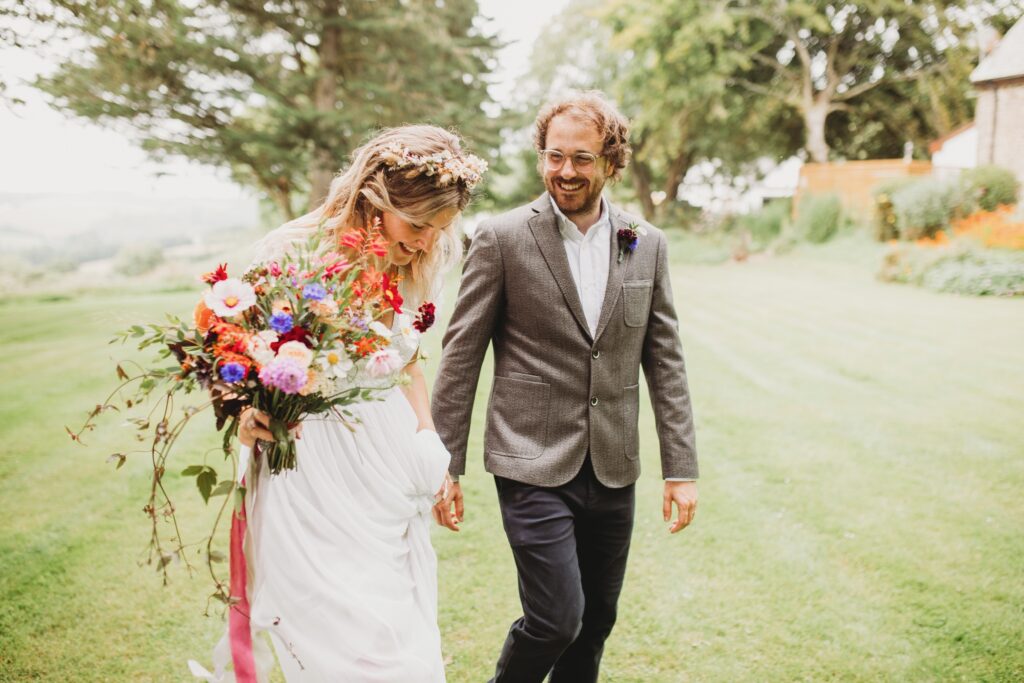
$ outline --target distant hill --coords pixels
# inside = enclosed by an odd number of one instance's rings
[[[33,194],[0,193],[0,251],[33,264],[62,260],[78,263],[111,256],[128,244],[152,244],[165,246],[212,241],[225,234],[257,230],[262,222],[257,199],[159,198],[112,192],[86,195],[59,193]]]

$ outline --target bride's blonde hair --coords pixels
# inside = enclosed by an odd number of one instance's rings
[[[278,231],[286,242],[294,244],[319,227],[332,236],[331,244],[336,245],[342,234],[351,228],[367,226],[384,212],[389,212],[414,225],[425,225],[441,210],[454,208],[460,212],[469,204],[471,185],[460,178],[442,185],[437,175],[429,175],[421,169],[399,169],[388,157],[396,147],[420,158],[447,153],[459,159],[463,156],[459,136],[438,127],[426,125],[409,125],[384,130],[354,151],[349,166],[333,179],[325,201],[311,212],[284,225]],[[440,232],[431,251],[419,254],[406,266],[390,266],[403,279],[402,292],[415,307],[436,295],[443,274],[460,260],[463,246],[454,223]]]

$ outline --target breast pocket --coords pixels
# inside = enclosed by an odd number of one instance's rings
[[[647,323],[651,301],[653,280],[636,280],[634,281],[624,281],[623,286],[623,308],[625,325],[629,327],[644,327]]]

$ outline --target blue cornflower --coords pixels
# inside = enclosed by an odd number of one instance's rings
[[[236,362],[228,362],[220,366],[220,375],[223,380],[228,383],[236,383],[244,379],[246,372],[245,366]]]
[[[292,330],[294,324],[292,316],[285,312],[279,312],[273,314],[269,320],[269,327],[280,334],[285,334]]]
[[[303,298],[308,300],[319,301],[326,297],[327,293],[324,287],[316,283],[304,285],[302,292]]]

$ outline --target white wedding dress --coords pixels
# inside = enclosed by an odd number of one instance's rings
[[[401,388],[390,389],[383,400],[350,406],[358,421],[353,431],[335,416],[327,414],[305,418],[297,445],[297,469],[273,475],[243,448],[241,469],[246,473],[248,532],[246,547],[251,624],[258,680],[267,681],[274,660],[259,633],[268,633],[288,683],[437,683],[445,680],[437,617],[436,558],[430,540],[434,494],[443,486],[450,456],[433,431],[416,432],[418,421]],[[210,672],[194,661],[188,662],[194,676],[212,681],[234,681],[227,633],[214,652],[214,672]]]

